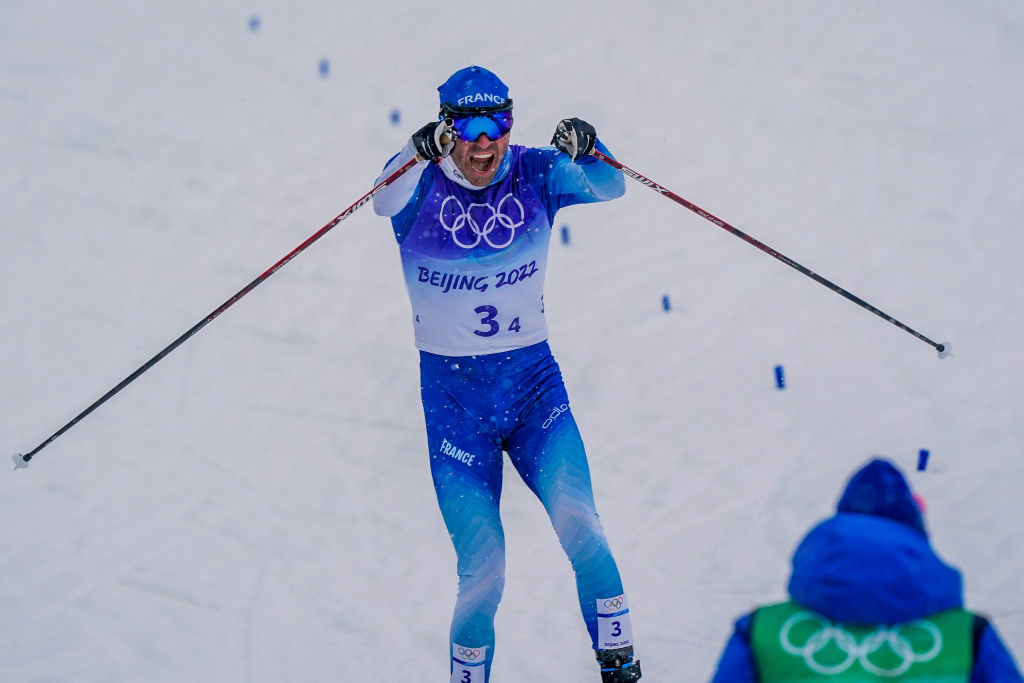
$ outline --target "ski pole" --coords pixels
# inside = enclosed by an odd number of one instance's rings
[[[705,219],[729,232],[779,260],[838,294],[878,316],[936,349],[941,360],[951,354],[951,346],[949,342],[938,343],[930,339],[848,291],[717,217],[605,154],[595,149],[591,154],[646,186],[681,205]]]
[[[163,349],[32,450],[25,454],[17,453],[12,456],[16,469],[27,467],[30,460],[39,452],[148,370],[219,316],[234,304],[333,228],[369,201],[377,194],[408,171],[420,160],[415,156],[389,176],[377,184],[367,193],[247,285]]]

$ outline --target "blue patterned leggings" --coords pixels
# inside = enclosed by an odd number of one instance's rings
[[[574,569],[581,611],[595,650],[600,646],[608,630],[599,625],[599,604],[623,595],[620,577],[595,508],[590,475],[582,439],[570,409],[561,374],[546,342],[519,350],[472,357],[448,357],[421,352],[421,385],[433,479],[440,508],[458,558],[459,589],[451,628],[452,682],[485,683],[488,679],[495,644],[494,619],[504,586],[505,544],[499,509],[502,481],[503,450],[529,489],[539,498]]]

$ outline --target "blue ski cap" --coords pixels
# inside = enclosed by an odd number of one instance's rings
[[[448,80],[438,87],[441,107],[455,109],[497,109],[511,103],[507,86],[492,72],[479,66],[471,66],[459,70],[450,76]]]
[[[866,514],[890,519],[911,527],[927,537],[921,512],[902,473],[889,461],[876,457],[853,475],[848,484],[837,505],[837,512]]]
[[[476,140],[482,133],[493,141],[510,132],[512,124],[512,101],[509,97],[508,88],[493,72],[478,66],[469,66],[456,72],[438,88],[440,96],[440,118],[452,118],[459,137],[468,140]]]

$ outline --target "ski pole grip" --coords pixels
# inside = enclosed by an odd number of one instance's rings
[[[456,140],[453,137],[443,132],[440,138],[442,144],[447,145],[452,143]],[[417,162],[427,161],[431,161],[431,159],[427,159],[417,152],[415,156]]]

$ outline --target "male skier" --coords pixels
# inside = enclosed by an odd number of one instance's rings
[[[487,683],[494,652],[494,617],[504,584],[504,537],[499,512],[504,451],[530,490],[540,498],[575,572],[580,606],[605,683],[624,683],[641,679],[639,661],[634,656],[630,615],[620,576],[596,512],[586,454],[557,365],[548,347],[543,294],[549,240],[556,211],[564,206],[615,199],[625,193],[622,174],[589,154],[595,147],[608,154],[591,125],[575,117],[559,122],[550,148],[531,148],[508,144],[513,121],[508,88],[493,72],[473,65],[458,71],[440,86],[440,119],[421,127],[384,169],[382,179],[416,156],[422,161],[373,199],[376,214],[391,217],[412,307],[416,346],[420,352],[421,384],[432,476],[440,508],[458,557],[459,590],[450,633],[451,683]]]

